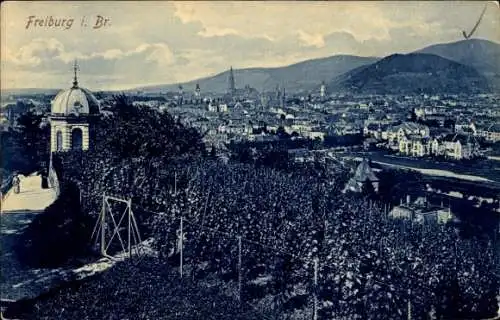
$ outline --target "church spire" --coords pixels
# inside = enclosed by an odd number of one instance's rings
[[[78,83],[77,76],[78,66],[76,58],[74,62],[74,68],[73,66],[74,72],[74,74],[73,87],[76,88],[78,87]]]
[[[228,82],[229,82],[228,86],[228,90],[231,95],[234,95],[235,91],[235,82],[233,70],[232,66],[231,65],[229,72],[229,77]]]

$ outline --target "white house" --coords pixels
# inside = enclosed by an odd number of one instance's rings
[[[388,141],[395,141],[397,142],[405,136],[415,135],[424,138],[429,137],[430,134],[429,129],[427,126],[412,122],[406,122],[396,126],[392,127],[387,134]]]
[[[442,154],[447,157],[458,160],[463,159],[469,159],[475,156],[478,148],[477,145],[471,136],[467,136],[457,134],[453,135],[449,135],[444,138],[442,142]]]
[[[418,136],[412,136],[408,138],[404,135],[399,141],[399,152],[403,154],[408,155],[415,157],[422,157],[430,154],[431,147],[429,143],[430,139],[422,138]]]
[[[500,141],[500,124],[493,124],[487,127],[479,128],[478,127],[476,134],[478,136],[485,138],[485,140],[492,142],[496,142]]]
[[[441,155],[456,160],[472,158],[477,155],[478,147],[472,137],[455,134],[447,136],[441,140],[434,138],[419,138],[418,136],[404,137],[399,141],[399,153],[415,157],[432,156],[437,156]]]
[[[419,197],[416,201],[412,203],[409,196],[407,197],[406,203],[402,203],[398,206],[395,207],[390,211],[388,216],[393,219],[411,220],[420,224],[445,224],[453,219],[453,216],[449,208],[445,208],[437,206],[430,205],[425,198]]]

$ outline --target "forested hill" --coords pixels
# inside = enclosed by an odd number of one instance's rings
[[[473,68],[435,55],[429,54],[412,53],[404,55],[396,54],[389,56],[368,66],[364,66],[348,72],[334,79],[329,86],[331,91],[347,91],[355,93],[397,94],[402,93],[470,93],[491,92],[491,87],[486,78]]]
[[[415,52],[416,53],[424,53],[437,55],[444,58],[458,62],[465,65],[473,67],[478,71],[485,75],[500,75],[500,44],[491,41],[479,39],[469,39],[450,43],[442,44],[438,44],[426,47]]]

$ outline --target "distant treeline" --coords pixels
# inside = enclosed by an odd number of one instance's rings
[[[335,147],[350,146],[359,145],[363,143],[363,138],[362,134],[350,134],[348,135],[330,135],[325,137],[324,142],[325,147]]]
[[[229,146],[230,150],[235,151],[247,148],[254,148],[258,150],[279,150],[286,151],[286,150],[303,148],[313,150],[323,147],[328,148],[333,147],[352,146],[361,144],[363,142],[363,138],[361,134],[352,134],[348,135],[334,135],[326,136],[323,141],[316,139],[293,139],[287,138],[270,141],[250,141],[238,142],[230,141]]]

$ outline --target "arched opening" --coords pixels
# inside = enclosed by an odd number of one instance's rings
[[[71,148],[74,150],[82,150],[82,131],[80,128],[76,128],[72,130],[71,139]]]
[[[63,147],[63,136],[61,131],[59,129],[56,134],[56,151],[62,151]]]

